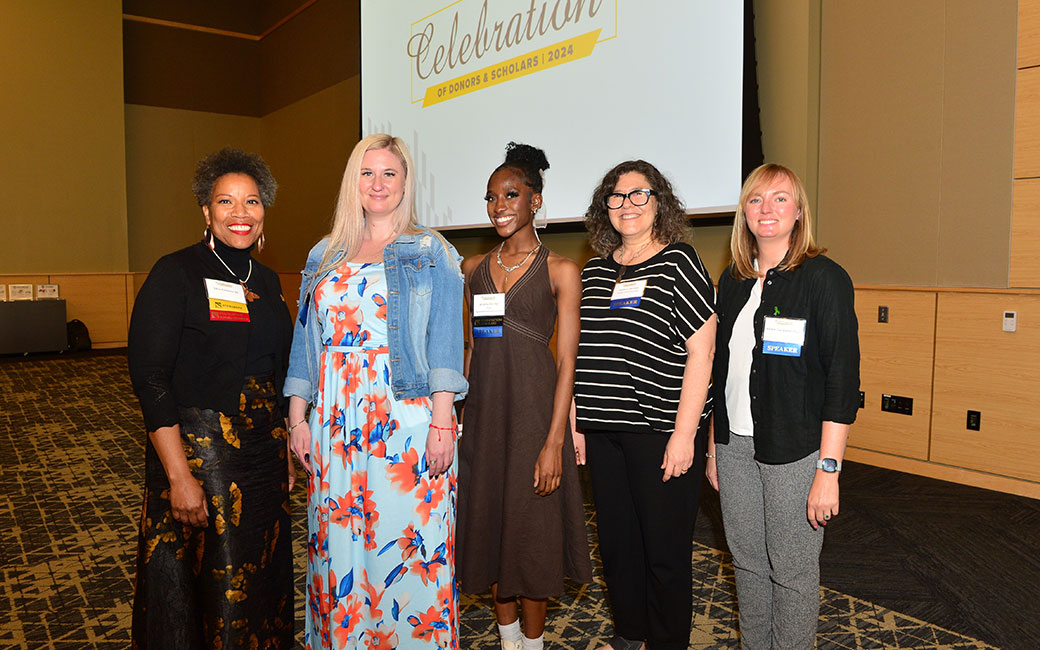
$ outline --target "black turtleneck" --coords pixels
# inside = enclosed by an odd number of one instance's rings
[[[250,313],[249,334],[246,357],[246,375],[261,375],[273,371],[276,329],[274,325],[275,314],[270,305],[270,296],[263,296],[258,289],[261,283],[250,274],[250,267],[256,268],[259,264],[252,260],[251,253],[255,246],[251,246],[247,249],[239,249],[228,246],[218,238],[214,237],[214,251],[231,271],[232,275],[222,279],[244,283],[248,289],[261,297],[247,304]],[[226,276],[228,269],[220,265]],[[275,300],[281,300],[276,295]]]
[[[136,298],[130,325],[128,348],[131,380],[140,401],[147,429],[151,431],[179,422],[178,406],[187,406],[213,409],[229,415],[238,413],[241,390],[246,376],[274,372],[276,395],[281,396],[293,326],[283,297],[277,274],[253,259],[250,276],[250,251],[233,249],[217,241],[213,251],[203,241],[157,260]],[[204,281],[208,278],[238,282],[248,277],[248,289],[258,297],[247,304],[250,319],[249,323],[212,320]],[[286,408],[285,400],[276,398],[279,408]]]

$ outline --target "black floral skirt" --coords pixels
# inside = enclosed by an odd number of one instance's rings
[[[182,444],[191,470],[207,494],[208,525],[201,529],[173,520],[169,498],[169,483],[158,456],[149,440],[146,450],[146,483],[139,539],[132,630],[133,647],[182,649],[289,648],[293,645],[293,588],[286,443],[287,436],[272,377],[247,377],[240,399],[240,412],[230,416],[208,409],[180,408]]]

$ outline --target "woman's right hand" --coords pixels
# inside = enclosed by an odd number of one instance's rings
[[[289,446],[292,452],[296,457],[304,469],[309,475],[313,474],[310,460],[311,434],[307,420],[302,420],[291,430]]]
[[[170,489],[169,493],[172,515],[176,521],[196,527],[204,527],[208,525],[208,510],[205,493],[197,479],[189,473],[186,477],[170,481]]]

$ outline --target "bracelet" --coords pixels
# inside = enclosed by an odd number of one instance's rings
[[[302,420],[288,427],[288,433],[292,433],[293,429],[304,423],[307,420]]]
[[[706,458],[711,459],[716,458],[716,455],[714,454],[707,454],[706,452],[705,456]]]
[[[446,431],[451,433],[454,439],[457,431],[455,427],[442,427],[435,425],[431,423],[428,427],[437,431],[437,441],[440,442],[441,438],[440,431]]]

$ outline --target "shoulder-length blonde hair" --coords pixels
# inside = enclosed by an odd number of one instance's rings
[[[759,274],[753,266],[758,253],[757,243],[747,224],[745,207],[752,193],[762,185],[770,183],[780,177],[785,177],[791,184],[799,216],[790,235],[788,252],[777,268],[781,270],[793,270],[802,264],[807,257],[814,257],[827,251],[817,246],[814,239],[812,215],[804,185],[795,172],[786,166],[775,163],[766,163],[753,170],[744,182],[736,209],[730,244],[733,261],[733,275],[738,279],[758,278]]]
[[[361,247],[364,229],[364,215],[360,194],[360,176],[363,158],[368,151],[386,149],[395,155],[401,163],[405,176],[405,184],[402,199],[394,214],[393,226],[395,235],[418,232],[415,205],[415,178],[413,158],[405,142],[400,138],[381,133],[368,136],[360,141],[353,150],[346,165],[333,217],[329,242],[318,268],[319,273],[329,270],[345,259],[352,259]]]

